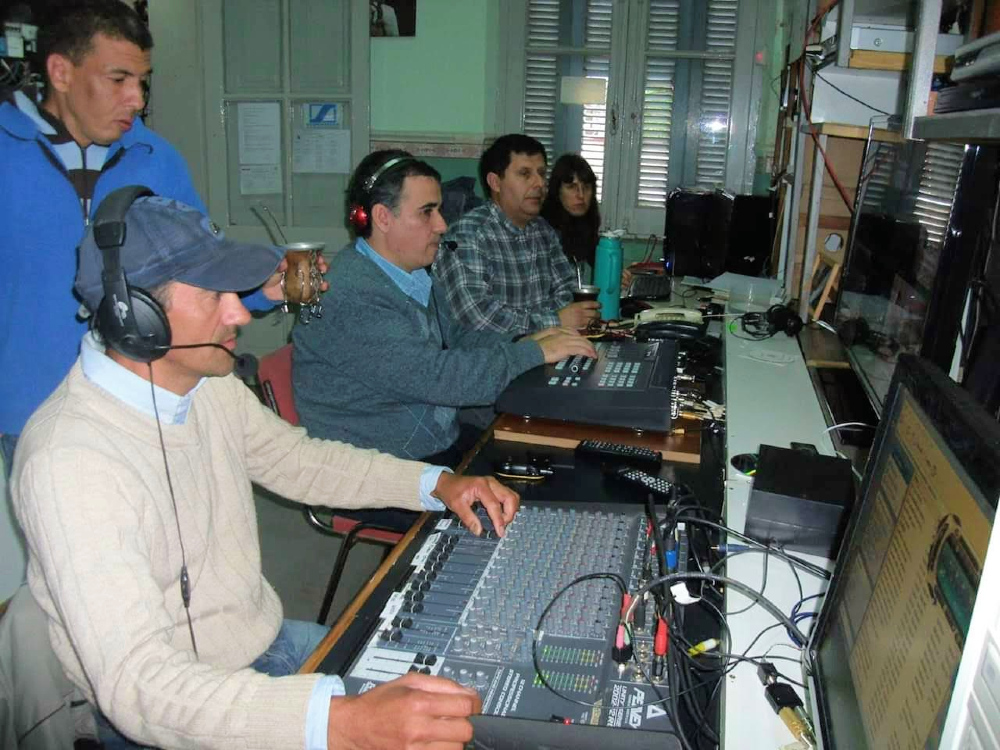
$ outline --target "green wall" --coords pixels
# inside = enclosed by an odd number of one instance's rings
[[[411,38],[371,38],[371,129],[375,132],[465,133],[482,135],[487,129],[484,122],[487,106],[487,56],[491,43],[489,39],[489,0],[419,0],[417,7],[416,36]]]

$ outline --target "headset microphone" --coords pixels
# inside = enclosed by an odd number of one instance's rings
[[[441,242],[441,248],[450,251],[454,251],[458,248],[458,243],[453,240],[445,240]]]
[[[222,350],[234,359],[234,374],[239,378],[244,381],[251,377],[256,375],[259,364],[257,359],[254,355],[246,353],[237,355],[225,346],[217,343],[202,343],[198,344],[178,345],[163,346],[155,347],[157,351],[161,351],[165,352],[172,349],[187,349],[213,347]]]

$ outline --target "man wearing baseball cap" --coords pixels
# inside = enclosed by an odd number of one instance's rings
[[[452,510],[475,534],[482,529],[471,506],[481,502],[501,535],[518,508],[518,496],[489,477],[458,477],[442,469],[335,442],[311,439],[267,410],[231,372],[236,331],[250,319],[237,293],[260,285],[282,261],[280,249],[231,241],[198,211],[172,200],[140,196],[124,213],[120,249],[108,251],[98,222],[82,240],[76,289],[96,320],[70,373],[30,419],[20,441],[12,478],[14,505],[29,545],[28,583],[46,616],[53,648],[68,676],[96,708],[104,746],[284,748],[402,748],[425,742],[458,749],[472,737],[468,716],[481,706],[477,694],[441,678],[412,674],[353,697],[345,697],[339,676],[294,674],[325,632],[320,626],[283,620],[280,600],[263,576],[251,482],[303,503],[355,508],[394,506],[410,509]],[[167,333],[143,322],[144,294],[162,308]],[[123,293],[115,257],[117,253],[128,287]]]

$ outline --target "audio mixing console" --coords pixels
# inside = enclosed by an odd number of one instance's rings
[[[578,356],[530,369],[511,382],[497,400],[497,412],[529,417],[571,421],[576,423],[614,426],[667,432],[679,414],[674,391],[674,380],[677,363],[677,344],[669,340],[640,343],[628,340],[596,341],[597,360]]]
[[[620,588],[609,578],[580,582],[561,595],[536,631],[541,613],[564,587],[582,574],[616,572],[634,592],[649,566],[646,519],[640,506],[613,504],[535,504],[524,505],[501,540],[491,530],[476,538],[451,518],[442,518],[411,560],[407,577],[388,598],[368,639],[343,674],[348,693],[358,694],[411,671],[447,677],[480,692],[484,715],[474,718],[477,748],[539,747],[608,748],[616,746],[670,748],[679,747],[668,712],[666,682],[650,682],[653,606],[635,627],[636,659],[621,667],[610,657],[622,600]],[[552,690],[537,676],[533,659],[534,646],[539,667]],[[491,528],[485,514],[479,513],[487,529]]]

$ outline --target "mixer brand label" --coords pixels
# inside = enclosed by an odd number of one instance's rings
[[[640,728],[643,722],[643,710],[645,702],[645,693],[641,687],[617,683],[612,690],[606,725],[612,727],[620,727],[627,726],[634,729]]]
[[[499,693],[496,698],[492,712],[498,715],[505,716],[515,713],[518,708],[526,680],[519,674],[511,669],[506,669],[506,675]]]

